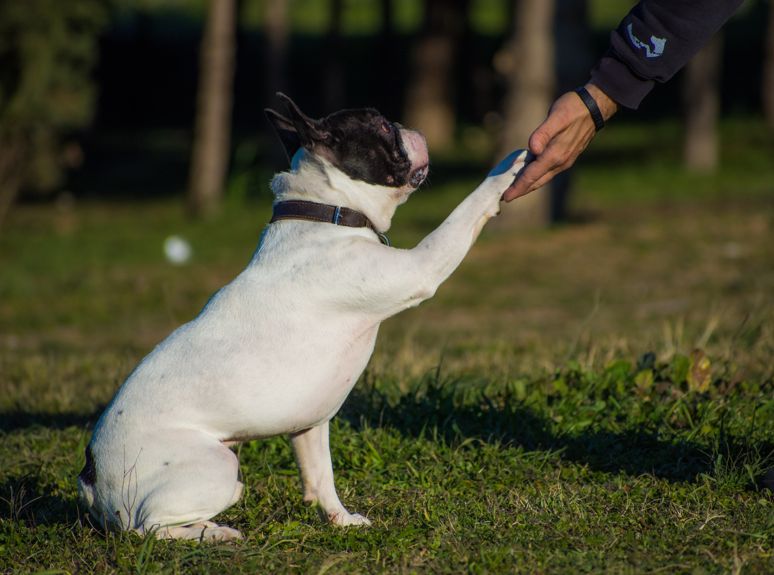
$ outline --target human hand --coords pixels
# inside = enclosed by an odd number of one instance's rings
[[[595,135],[595,127],[589,111],[575,92],[568,92],[561,96],[551,107],[547,118],[531,135],[529,141],[529,150],[535,157],[525,168],[503,195],[502,200],[509,201],[527,194],[543,186],[552,180],[554,176],[572,166],[579,155],[583,152]],[[595,100],[605,120],[609,119],[617,110],[617,104],[598,88],[592,84],[587,84],[586,88]]]

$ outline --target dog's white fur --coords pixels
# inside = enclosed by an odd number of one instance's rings
[[[336,493],[328,441],[328,426],[363,371],[371,355],[381,321],[428,298],[460,263],[487,220],[498,213],[500,197],[523,165],[525,153],[512,154],[429,235],[412,250],[388,248],[370,230],[288,219],[267,226],[248,268],[211,298],[198,317],[173,332],[142,361],[122,386],[98,423],[90,445],[97,475],[93,486],[79,480],[79,491],[92,516],[108,528],[152,532],[161,537],[222,540],[241,536],[238,531],[208,521],[240,498],[243,487],[238,478],[238,457],[226,446],[238,441],[289,433],[300,470],[305,502],[315,503],[334,525],[367,525],[369,520],[344,508]],[[300,199],[345,206],[365,213],[381,232],[388,229],[395,209],[413,190],[381,187],[353,181],[331,164],[302,150],[294,157],[292,170],[275,176],[272,185],[277,200]],[[400,131],[413,166],[426,160],[426,148],[415,132]]]

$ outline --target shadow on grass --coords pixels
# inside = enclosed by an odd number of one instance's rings
[[[30,527],[55,524],[70,525],[82,517],[75,499],[56,494],[61,490],[61,481],[48,476],[39,470],[9,476],[0,486],[0,520],[7,520]],[[76,413],[42,413],[18,411],[0,413],[0,431],[5,433],[40,428],[52,430],[60,430],[72,427],[92,429],[103,409],[101,408],[90,414]],[[74,485],[77,471],[73,471],[66,480]]]
[[[606,472],[624,472],[631,475],[651,475],[672,481],[695,481],[699,474],[712,472],[714,455],[710,447],[691,441],[662,439],[655,432],[629,430],[621,432],[585,430],[575,434],[556,433],[549,419],[516,402],[497,407],[484,397],[481,404],[460,405],[442,388],[431,388],[425,394],[404,394],[396,403],[391,403],[379,392],[372,389],[356,389],[348,399],[340,415],[356,430],[365,426],[394,428],[407,437],[419,437],[432,430],[437,430],[437,436],[450,445],[469,438],[521,447],[528,451],[550,450],[559,453],[562,459],[587,465],[594,470]],[[71,413],[56,414],[13,412],[0,414],[0,431],[9,432],[36,427],[63,429],[70,427],[92,428],[103,410],[99,409],[90,415]],[[731,460],[744,460],[751,448],[738,441],[723,437],[725,457]],[[774,446],[768,444],[757,446],[762,453],[774,453]],[[0,486],[0,498],[7,499],[8,486]],[[34,486],[38,480],[33,477],[25,477]]]
[[[552,451],[565,461],[586,465],[594,471],[627,474],[633,476],[649,475],[672,482],[697,482],[701,474],[717,475],[715,450],[707,445],[683,439],[665,439],[656,432],[632,429],[619,432],[589,429],[571,433],[557,432],[554,422],[520,402],[503,396],[490,398],[483,393],[461,400],[455,396],[453,386],[431,385],[402,395],[390,402],[384,393],[368,385],[355,389],[339,415],[356,430],[366,427],[395,429],[407,438],[434,436],[448,445],[456,445],[467,439],[521,447],[527,451]],[[49,480],[40,472],[12,476],[0,485],[0,518],[32,527],[43,524],[71,524],[82,517],[75,499],[55,495],[60,489],[56,480]],[[0,418],[0,431],[11,431],[37,427],[60,429],[71,427],[93,427],[102,409],[89,415],[73,413],[55,414],[17,412],[5,413]],[[720,443],[724,459],[737,463],[752,460],[752,455],[774,454],[774,446],[766,442],[751,446],[737,439],[726,437],[720,429]],[[769,488],[772,471],[760,478],[762,486]],[[746,488],[754,487],[744,481]]]
[[[96,422],[105,407],[101,408],[90,414],[76,413],[45,413],[18,411],[0,412],[0,432],[11,432],[34,427],[42,427],[59,430],[71,427],[91,428]]]
[[[561,459],[589,466],[594,471],[618,473],[623,472],[633,476],[650,475],[673,482],[695,482],[700,474],[712,474],[716,455],[711,447],[682,439],[667,440],[650,431],[628,430],[620,432],[587,429],[574,433],[557,433],[549,420],[517,401],[505,402],[505,406],[496,406],[483,395],[479,404],[460,405],[445,391],[433,387],[421,394],[405,394],[395,403],[390,403],[378,392],[367,390],[353,393],[341,414],[356,430],[366,425],[372,427],[390,427],[409,437],[420,437],[430,432],[449,444],[457,444],[469,438],[521,447],[528,451],[550,450],[558,453]],[[755,449],[726,437],[721,437],[724,456],[734,461],[745,461]],[[757,449],[771,452],[772,445],[758,445]]]
[[[56,485],[47,483],[38,473],[10,477],[0,485],[0,520],[8,520],[16,524],[23,524],[29,527],[35,527],[41,525],[71,525],[82,516],[75,499],[55,494],[58,490]]]

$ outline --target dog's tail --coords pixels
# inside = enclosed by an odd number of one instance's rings
[[[87,447],[85,453],[86,461],[84,466],[78,476],[78,491],[79,497],[82,502],[89,510],[93,509],[95,497],[94,490],[94,486],[96,482],[96,468],[90,445]]]

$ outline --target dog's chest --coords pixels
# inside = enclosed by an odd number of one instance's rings
[[[340,348],[340,352],[330,366],[330,377],[319,377],[318,385],[308,388],[310,394],[309,401],[304,403],[303,414],[299,423],[305,427],[313,423],[318,423],[331,418],[339,409],[354,386],[367,364],[373,351],[378,331],[378,324],[360,332],[355,332],[345,341],[345,345]]]
[[[338,334],[330,333],[325,338],[319,333],[308,333],[305,342],[294,351],[293,356],[280,352],[276,365],[261,360],[260,370],[253,371],[254,377],[238,378],[228,400],[230,406],[213,415],[218,422],[214,427],[221,428],[228,439],[245,439],[288,433],[313,427],[332,418],[344,402],[366,366],[374,347],[379,325],[352,326]]]

